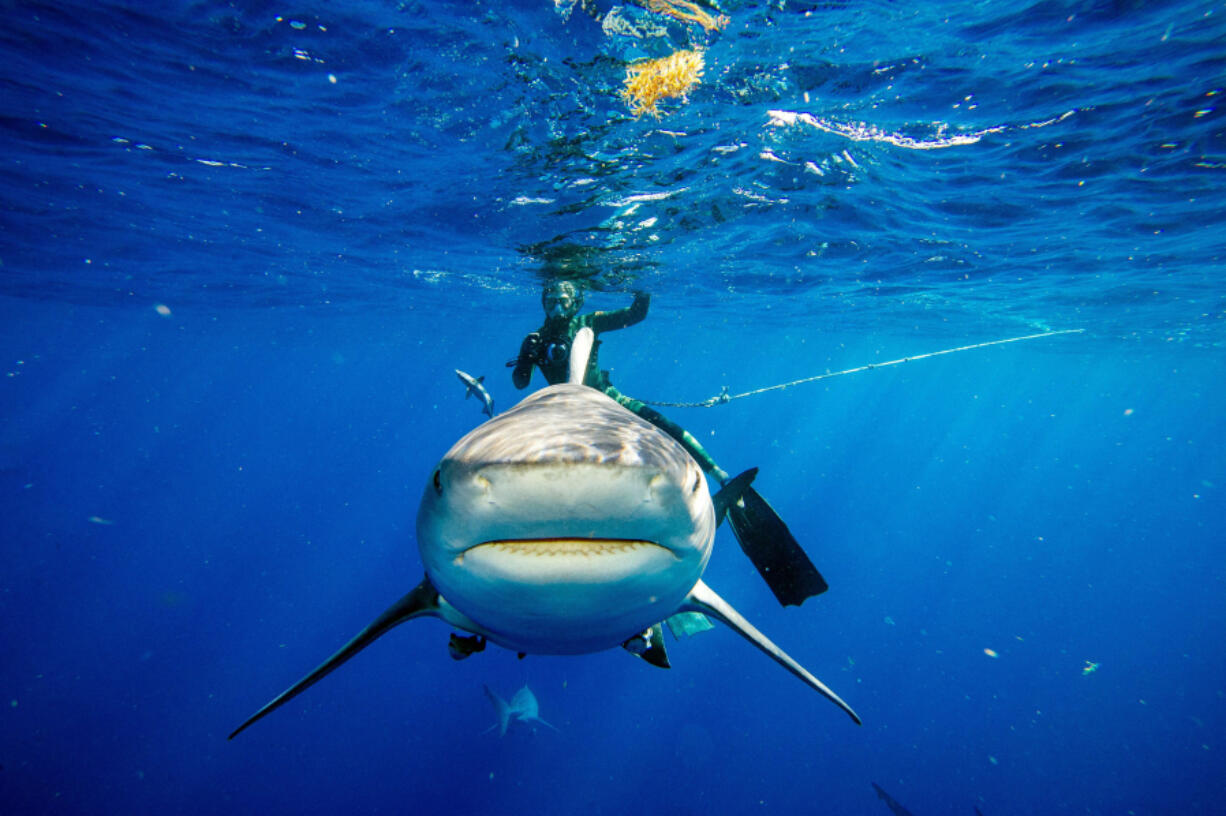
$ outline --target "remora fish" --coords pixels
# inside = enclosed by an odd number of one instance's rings
[[[717,523],[753,475],[743,473],[711,499],[702,469],[671,437],[595,389],[580,385],[594,337],[586,328],[575,337],[570,358],[570,383],[545,387],[460,439],[436,466],[425,488],[417,518],[418,545],[427,576],[418,585],[316,669],[263,707],[231,734],[230,738],[305,690],[397,624],[427,615],[520,653],[583,654],[647,639],[658,642],[659,624],[677,613],[701,612],[724,623],[860,723],[860,718],[843,700],[756,629],[700,579],[711,554]]]
[[[465,400],[475,394],[483,404],[483,413],[492,419],[494,415],[493,398],[482,384],[485,377],[474,377],[458,369],[454,371],[466,387]]]

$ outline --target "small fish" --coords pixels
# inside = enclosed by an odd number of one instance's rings
[[[466,387],[465,399],[476,394],[483,404],[483,413],[492,419],[494,415],[494,404],[491,396],[483,385],[484,376],[476,377],[458,369],[454,370],[461,381]]]

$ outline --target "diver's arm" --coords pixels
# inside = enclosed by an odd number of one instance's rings
[[[522,389],[528,386],[531,378],[532,368],[539,356],[541,337],[537,331],[526,336],[521,344],[521,348],[512,373],[512,379],[514,386],[518,389]]]
[[[591,314],[591,321],[593,329],[597,333],[625,328],[640,322],[646,318],[650,303],[650,294],[646,292],[635,291],[632,306],[608,312],[600,311]]]

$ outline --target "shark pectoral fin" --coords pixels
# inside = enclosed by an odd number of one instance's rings
[[[734,505],[741,500],[742,495],[752,482],[758,473],[758,468],[754,467],[729,480],[712,498],[717,527],[723,521],[730,506]]]
[[[424,579],[419,585],[390,607],[357,635],[317,668],[264,706],[228,736],[232,739],[252,724],[307,689],[396,625],[419,616],[438,616],[438,593],[428,579]]]
[[[765,636],[703,582],[699,580],[688,596],[682,608],[686,611],[698,611],[722,621],[801,680],[827,698],[845,712],[858,724],[862,724],[861,719],[846,702]]]

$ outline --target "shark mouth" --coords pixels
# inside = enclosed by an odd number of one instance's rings
[[[666,548],[647,540],[560,537],[554,538],[491,540],[475,546],[459,554],[456,558],[457,565],[462,564],[467,556],[472,555],[480,557],[490,555],[550,557],[567,556],[595,557],[631,554],[646,549],[669,552]]]
[[[526,586],[560,585],[587,586],[636,583],[646,577],[672,573],[683,561],[670,550],[652,541],[635,539],[551,537],[547,538],[489,540],[466,550],[454,556],[453,565],[473,579]]]

